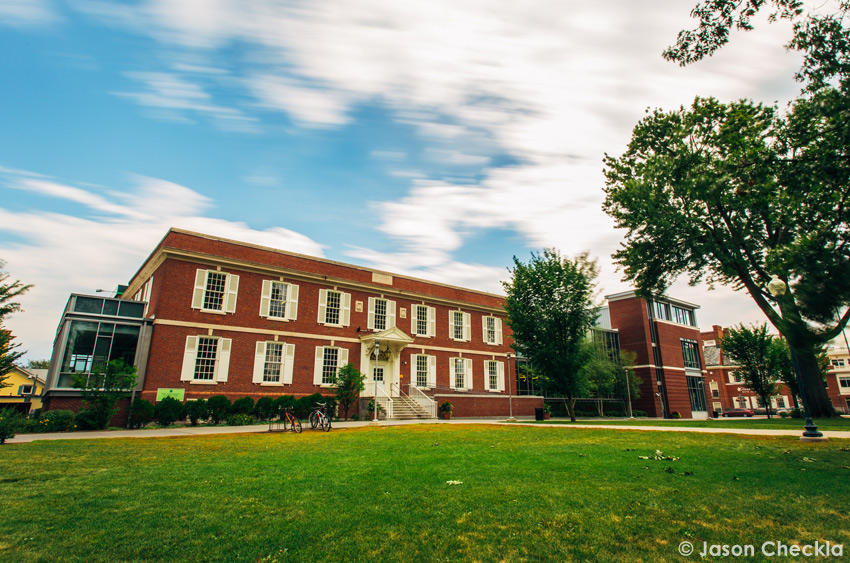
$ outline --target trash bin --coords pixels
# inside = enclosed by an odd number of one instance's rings
[[[536,421],[540,421],[544,420],[544,408],[535,408],[535,419]]]
[[[715,410],[712,412],[713,418],[719,418],[720,416],[720,412],[717,410]]]

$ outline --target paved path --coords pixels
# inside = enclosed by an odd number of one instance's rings
[[[674,426],[647,426],[587,424],[576,423],[570,424],[541,424],[533,422],[530,418],[521,418],[514,422],[508,422],[501,418],[491,419],[464,419],[447,421],[439,420],[415,421],[385,420],[375,423],[365,421],[333,422],[333,428],[383,427],[412,424],[486,424],[531,426],[543,429],[563,430],[578,429],[596,429],[642,431],[687,432],[722,434],[738,434],[760,436],[801,436],[803,429],[754,429],[678,427]],[[8,444],[27,443],[39,440],[98,439],[105,438],[152,438],[225,434],[259,433],[268,431],[268,425],[252,425],[250,426],[215,426],[156,428],[149,428],[134,430],[88,431],[81,432],[20,434],[6,442]],[[824,436],[830,438],[850,439],[850,431],[823,431]]]

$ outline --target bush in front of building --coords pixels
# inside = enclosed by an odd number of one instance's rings
[[[155,407],[151,402],[145,399],[136,398],[128,407],[128,422],[130,428],[142,428],[152,421],[154,418]]]
[[[267,396],[263,396],[258,399],[254,408],[254,415],[260,420],[267,421],[274,417],[277,413],[277,407],[275,399]]]
[[[6,440],[14,437],[19,429],[22,418],[21,414],[15,409],[7,409],[0,409],[0,444],[4,444]]]
[[[255,423],[256,419],[252,415],[248,414],[240,413],[229,415],[225,423],[230,426],[236,426],[251,425]]]
[[[197,426],[199,422],[206,421],[209,417],[209,410],[207,401],[203,398],[190,401],[187,401],[186,405],[186,413],[191,426]]]
[[[325,396],[319,393],[315,393],[304,397],[303,397],[295,401],[295,416],[300,419],[304,419],[308,417],[314,406],[318,403],[323,403],[327,404],[327,414],[332,417],[335,409],[335,402],[333,397]]]
[[[207,406],[209,411],[209,415],[213,423],[217,424],[226,419],[230,413],[231,403],[230,399],[223,395],[217,395],[210,397],[207,401]]]
[[[279,397],[275,400],[276,409],[276,416],[285,409],[290,408],[294,408],[297,402],[294,396],[288,395],[284,395]]]
[[[165,427],[185,419],[186,415],[186,409],[181,401],[172,397],[166,397],[156,403],[154,410],[154,418],[160,426]]]
[[[236,400],[232,404],[230,408],[230,415],[249,415],[253,412],[254,408],[254,402],[253,398],[247,396]]]
[[[44,411],[40,414],[38,422],[39,428],[41,432],[63,432],[72,429],[75,415],[74,411],[58,409],[54,410]]]
[[[96,430],[104,428],[102,418],[103,414],[101,410],[97,409],[83,409],[75,414],[73,418],[73,430]]]

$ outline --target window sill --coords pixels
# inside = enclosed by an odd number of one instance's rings
[[[190,380],[189,383],[195,385],[217,385],[218,383],[217,381],[213,380]]]
[[[266,319],[267,320],[281,322],[288,322],[295,319],[293,319],[285,318],[261,315],[261,317]]]
[[[285,383],[273,382],[261,382],[260,385],[266,387],[282,387],[286,385]]]
[[[221,310],[213,310],[205,309],[201,308],[203,309],[195,309],[203,313],[214,314],[220,315],[224,315],[228,314],[225,311]]]

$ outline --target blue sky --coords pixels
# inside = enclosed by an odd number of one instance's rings
[[[552,246],[571,256],[587,250],[601,262],[600,294],[627,290],[610,260],[622,237],[602,211],[602,155],[620,153],[647,107],[678,108],[698,95],[786,102],[799,89],[791,78],[799,61],[781,47],[790,36],[787,24],[773,24],[733,38],[733,44],[710,60],[685,69],[661,60],[661,52],[689,22],[693,0],[504,1],[386,0],[148,0],[113,2],[94,0],[0,0],[0,255],[12,277],[36,285],[22,302],[26,310],[7,323],[32,358],[48,357],[60,312],[70,292],[87,293],[125,283],[171,225],[498,293],[512,258]],[[746,295],[679,284],[670,294],[701,305],[700,326],[762,320]]]

